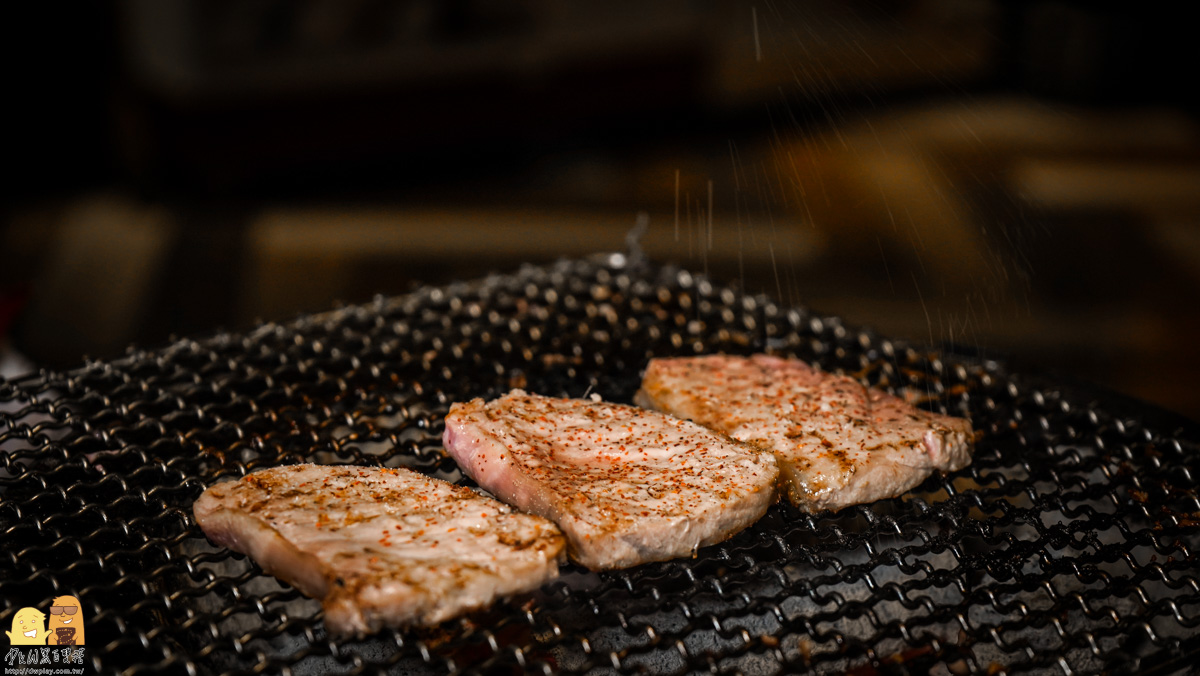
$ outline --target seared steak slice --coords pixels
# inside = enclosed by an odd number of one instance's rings
[[[970,421],[920,410],[902,400],[847,377],[824,373],[798,360],[759,355],[748,357],[718,355],[689,358],[651,360],[636,399],[640,405],[689,419],[776,454],[791,502],[805,510],[836,509],[902,494],[921,483],[933,470],[954,471],[970,464],[973,438]]]
[[[446,420],[445,446],[465,472],[485,488],[515,506],[555,521],[567,536],[569,554],[579,563],[593,570],[620,568],[692,554],[699,547],[722,541],[760,518],[774,499],[778,471],[773,457],[693,423],[627,405],[545,397],[516,390],[490,403],[480,399],[453,405]]]
[[[469,490],[407,470],[340,466],[301,465],[272,468],[208,488],[192,506],[196,520],[212,542],[249,555],[265,570],[323,602],[326,627],[334,635],[363,635],[386,626],[432,625],[473,609],[484,607],[499,597],[532,589],[557,576],[564,541],[556,526],[540,517],[519,513],[507,506]]]

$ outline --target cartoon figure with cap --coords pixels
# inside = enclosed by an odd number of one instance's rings
[[[54,599],[50,611],[50,617],[48,631],[48,645],[71,645],[80,646],[84,645],[84,629],[80,603],[75,596],[61,596]]]
[[[45,614],[33,607],[24,607],[17,611],[12,620],[12,630],[4,632],[9,636],[10,645],[47,645],[47,635],[44,628]]]

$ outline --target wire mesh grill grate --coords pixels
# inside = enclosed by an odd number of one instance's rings
[[[8,628],[18,607],[45,607],[56,594],[76,594],[83,604],[90,664],[100,673],[546,673],[984,673],[1171,672],[1190,666],[1200,622],[1200,504],[1195,491],[1199,441],[1194,425],[1154,427],[1149,412],[1123,410],[1085,392],[1008,374],[998,363],[926,353],[821,316],[717,285],[681,270],[628,264],[618,255],[521,270],[232,334],[213,335],[0,384],[0,623]],[[362,641],[332,641],[325,633],[318,604],[263,573],[250,560],[209,544],[191,518],[191,503],[208,484],[260,468],[307,461],[410,467],[442,479],[465,481],[441,447],[442,418],[451,402],[523,388],[546,394],[630,401],[650,356],[768,350],[789,354],[921,397],[922,405],[970,417],[982,435],[972,467],[945,478],[935,476],[904,498],[809,516],[782,504],[745,532],[691,558],[598,575],[567,565],[559,581],[435,629],[385,632]]]

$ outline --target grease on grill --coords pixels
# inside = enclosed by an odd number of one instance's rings
[[[617,257],[534,267],[234,334],[222,333],[0,385],[0,626],[23,606],[46,607],[54,595],[75,594],[88,620],[88,658],[98,673],[252,674],[262,672],[548,672],[909,673],[938,668],[955,673],[1133,670],[1186,664],[1191,638],[1200,628],[1197,551],[1200,541],[1196,429],[1151,428],[1124,418],[1102,398],[1010,375],[997,364],[930,353],[671,268],[625,268]],[[325,635],[318,604],[266,575],[244,557],[211,547],[189,517],[191,503],[208,484],[255,469],[305,461],[410,467],[434,477],[467,483],[440,446],[442,419],[451,402],[502,395],[516,383],[543,394],[630,401],[650,356],[769,351],[792,355],[910,397],[922,406],[968,416],[982,433],[972,467],[944,479],[934,476],[909,496],[830,513],[803,514],[784,504],[732,539],[689,558],[600,575],[567,566],[559,582],[434,629],[384,633],[359,641],[334,642]]]

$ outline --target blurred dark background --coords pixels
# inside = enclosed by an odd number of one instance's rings
[[[125,0],[117,2],[21,3],[7,21],[8,195],[0,222],[0,374],[10,377],[40,365],[63,366],[188,334],[251,324],[406,290],[568,256],[620,249],[641,212],[650,218],[643,244],[650,256],[897,336],[1010,360],[1015,366],[1101,384],[1200,419],[1200,352],[1193,344],[1200,325],[1200,129],[1194,102],[1195,28],[1162,3],[975,0],[562,2],[467,0]]]

